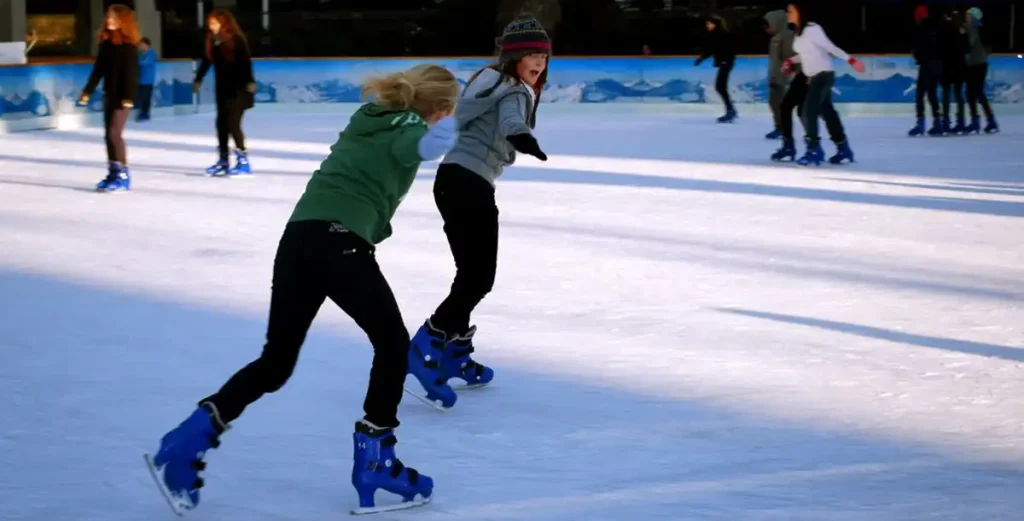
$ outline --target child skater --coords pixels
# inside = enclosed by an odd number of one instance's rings
[[[796,26],[796,36],[794,40],[794,49],[797,54],[784,62],[784,68],[788,71],[793,63],[800,63],[807,80],[807,90],[803,108],[803,120],[806,133],[807,150],[804,156],[797,160],[798,164],[805,166],[811,164],[819,165],[824,159],[824,152],[820,145],[818,118],[820,116],[825,120],[838,149],[836,154],[828,160],[833,164],[840,164],[845,161],[853,161],[854,157],[840,119],[832,102],[831,93],[835,80],[835,73],[832,66],[832,56],[845,60],[858,72],[864,72],[864,64],[852,57],[832,43],[820,25],[809,21],[802,3],[790,2],[787,8],[787,20]]]
[[[431,403],[439,401],[444,409],[453,406],[458,398],[447,382],[452,376],[463,380],[472,387],[488,384],[494,376],[493,370],[477,363],[471,357],[476,326],[469,326],[472,311],[492,288],[495,279],[498,247],[498,210],[495,200],[495,181],[505,166],[514,164],[516,151],[547,160],[530,130],[535,126],[538,103],[547,78],[547,68],[551,45],[548,35],[536,19],[522,14],[504,29],[497,62],[479,71],[469,79],[455,113],[460,129],[458,141],[439,166],[434,185],[434,199],[444,222],[444,229],[456,266],[456,273],[448,296],[413,337],[409,357],[409,370],[423,386]]]
[[[457,99],[459,86],[453,74],[438,65],[419,65],[408,70],[370,81],[362,92],[375,98],[357,111],[307,185],[284,230],[275,258],[266,342],[259,357],[232,376],[217,392],[201,400],[192,414],[162,438],[156,457],[145,456],[155,479],[175,512],[197,507],[203,482],[197,473],[205,469],[204,453],[219,446],[219,437],[250,403],[282,388],[291,375],[308,330],[324,300],[329,297],[363,329],[374,349],[369,386],[364,404],[365,416],[355,423],[352,482],[358,493],[361,513],[412,507],[429,501],[433,486],[432,479],[401,463],[395,453],[398,406],[403,394],[410,339],[394,296],[375,259],[375,245],[391,235],[390,221],[412,184],[421,162],[441,157],[455,141],[455,120],[450,116]],[[389,507],[375,507],[373,495],[378,488],[400,495],[404,503]]]
[[[726,114],[717,119],[719,123],[733,122],[736,118],[737,114],[728,91],[728,81],[735,62],[736,54],[734,37],[727,29],[725,19],[715,16],[705,19],[705,26],[708,33],[705,40],[701,54],[695,62],[696,67],[700,65],[704,60],[710,57],[714,57],[714,65],[718,68],[715,87],[716,91],[720,96],[726,108]]]
[[[103,26],[99,32],[99,50],[90,76],[79,100],[80,104],[87,104],[102,78],[104,95],[103,108],[105,137],[108,163],[108,175],[96,185],[97,191],[104,192],[129,191],[131,185],[123,131],[136,98],[139,76],[137,50],[140,34],[134,11],[121,4],[110,5],[106,13]]]
[[[964,130],[964,134],[977,133],[981,130],[977,107],[980,103],[985,115],[987,123],[984,129],[985,133],[994,133],[999,132],[999,127],[985,92],[985,85],[988,68],[988,54],[981,36],[980,28],[982,24],[983,13],[980,8],[972,7],[967,11],[966,28],[968,40],[967,67],[966,76],[967,84],[966,88],[968,104],[971,112],[971,122]]]
[[[148,121],[150,117],[153,87],[156,77],[157,57],[156,53],[151,47],[151,40],[147,37],[142,37],[138,45],[139,51],[139,63],[140,71],[138,93],[138,101],[137,105],[138,111],[136,121],[141,122]]]
[[[250,176],[252,172],[245,146],[242,119],[245,111],[254,106],[254,95],[256,88],[248,44],[233,15],[225,9],[216,9],[208,15],[204,56],[194,78],[193,88],[197,93],[211,64],[215,70],[216,125],[219,157],[218,162],[206,169],[206,174],[214,176]],[[229,168],[228,155],[228,140],[229,134],[233,139],[235,146],[236,166]]]

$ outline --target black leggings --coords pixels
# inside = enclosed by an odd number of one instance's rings
[[[991,120],[993,117],[993,113],[988,101],[985,91],[985,84],[988,68],[988,62],[980,64],[968,66],[966,74],[966,87],[967,101],[969,105],[972,118],[978,118],[977,105],[980,103],[987,119]]]
[[[948,120],[951,116],[950,107],[952,94],[956,102],[957,108],[956,115],[958,120],[962,120],[964,116],[964,71],[959,69],[953,69],[947,67],[944,71],[942,81],[943,97],[942,95],[943,114]]]
[[[716,77],[715,89],[722,99],[727,112],[734,112],[734,107],[731,101],[728,89],[728,83],[729,77],[733,68],[733,64],[727,64],[719,65]]]
[[[376,261],[374,247],[340,225],[323,221],[301,221],[288,224],[280,241],[274,264],[270,310],[265,343],[261,356],[231,377],[217,393],[200,401],[214,403],[225,424],[239,417],[247,406],[265,394],[280,390],[291,376],[309,328],[325,299],[329,298],[355,321],[366,334],[374,350],[368,391],[364,402],[365,420],[381,427],[398,427],[397,410],[402,397],[410,339],[395,298]]]
[[[123,136],[123,132],[128,118],[130,114],[130,109],[122,107],[121,101],[115,101],[106,100],[104,104],[104,125],[107,156],[108,161],[117,162],[123,165],[127,165],[126,148],[126,144]]]
[[[236,148],[245,151],[245,137],[242,128],[242,119],[247,106],[242,100],[227,98],[229,99],[218,99],[216,106],[216,125],[218,140],[218,151],[221,159],[228,159],[228,141],[229,135],[233,138]]]
[[[927,97],[934,120],[941,117],[937,92],[942,73],[942,66],[929,63],[922,63],[919,67],[916,89],[915,106],[917,119],[925,119],[924,99]]]
[[[495,188],[482,177],[458,165],[452,164],[443,164],[439,167],[434,186],[435,201],[444,222],[444,229],[456,266],[456,274],[448,296],[438,307],[431,318],[433,327],[450,334],[463,334],[468,331],[472,311],[492,289],[495,280],[498,249],[499,213],[495,200]]]
[[[780,120],[783,137],[784,145],[789,146],[794,146],[793,127],[793,120],[792,113],[795,108],[798,112],[802,124],[803,110],[803,105],[807,92],[808,81],[806,76],[802,73],[798,73],[792,80],[782,99],[780,111]]]

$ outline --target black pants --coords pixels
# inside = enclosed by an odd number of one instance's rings
[[[832,91],[835,81],[835,73],[830,71],[819,73],[809,78],[806,97],[803,108],[803,121],[808,141],[816,145],[819,141],[819,129],[818,118],[820,117],[824,120],[832,140],[838,144],[844,143],[846,139],[845,131],[838,113],[835,109],[832,99]]]
[[[135,106],[138,110],[139,116],[144,117],[149,117],[150,115],[152,100],[153,85],[146,85],[140,84],[138,86]]]
[[[367,335],[374,351],[368,391],[364,403],[365,419],[380,427],[398,427],[397,410],[402,397],[410,339],[395,298],[376,261],[373,246],[339,225],[321,221],[303,221],[288,224],[280,241],[274,264],[271,303],[265,345],[260,357],[240,370],[215,394],[200,401],[210,401],[216,406],[224,422],[230,422],[240,416],[246,407],[265,394],[280,390],[291,375],[309,328],[325,298],[329,298],[354,320]]]
[[[439,306],[431,318],[433,326],[450,334],[463,334],[470,328],[470,314],[487,293],[491,292],[495,280],[498,250],[499,212],[496,205],[494,187],[486,180],[461,166],[452,164],[443,164],[439,167],[434,186],[435,201],[444,222],[444,229],[456,266],[456,274],[448,296]]]
[[[242,118],[247,107],[245,102],[236,98],[218,98],[216,105],[216,125],[218,140],[218,151],[221,159],[227,159],[229,155],[228,150],[228,139],[230,134],[238,150],[245,150],[245,138],[242,128]]]
[[[956,115],[958,120],[962,120],[964,116],[964,81],[965,71],[961,69],[946,67],[942,77],[942,91],[943,89],[942,104],[944,117],[948,119],[951,117],[950,107],[951,101],[951,93],[956,102]]]
[[[793,127],[793,121],[792,114],[795,107],[802,122],[803,112],[803,105],[806,98],[808,83],[807,77],[802,73],[798,73],[791,81],[788,88],[783,96],[780,109],[780,118],[781,130],[783,134],[784,145],[790,146],[794,146]]]
[[[734,112],[734,108],[728,90],[728,83],[729,77],[733,68],[733,63],[719,65],[716,77],[715,88],[716,92],[721,96],[727,112]]]
[[[967,66],[966,75],[966,87],[967,101],[969,105],[972,118],[978,118],[977,104],[981,104],[982,108],[987,119],[991,120],[993,117],[993,113],[988,101],[985,91],[985,84],[988,68],[988,62],[980,64]]]
[[[941,117],[937,93],[939,84],[942,74],[942,69],[941,64],[927,63],[922,63],[919,67],[916,90],[916,98],[915,102],[916,116],[919,120],[925,118],[924,100],[926,95],[930,106],[933,118],[938,119]]]
[[[127,165],[126,146],[123,136],[123,132],[131,110],[127,108],[122,108],[122,100],[105,100],[104,105],[104,121],[105,139],[108,161],[118,162],[123,165]]]

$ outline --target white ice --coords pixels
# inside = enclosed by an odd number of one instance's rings
[[[463,394],[455,410],[443,414],[407,398],[400,408],[399,457],[436,480],[434,503],[420,509],[379,515],[385,520],[988,521],[1021,519],[1024,508],[1024,165],[1021,117],[1004,117],[1002,135],[906,139],[908,119],[850,118],[846,122],[858,163],[809,169],[769,163],[768,120],[751,116],[734,125],[715,125],[713,116],[557,114],[541,111],[537,134],[551,161],[524,159],[500,180],[501,242],[497,286],[476,312],[479,360],[498,369],[493,387]],[[104,174],[102,130],[50,131],[0,136],[0,519],[32,521],[96,521],[173,519],[143,466],[141,454],[262,348],[274,249],[294,203],[346,120],[345,116],[249,114],[245,120],[256,178],[244,182],[198,176],[215,158],[212,116],[187,116],[131,125],[127,135],[135,189],[129,194],[102,195],[89,191]],[[302,521],[346,518],[357,497],[349,482],[352,425],[360,416],[372,350],[359,330],[328,302],[314,325],[293,378],[285,388],[251,406],[212,453],[197,520]],[[426,164],[377,255],[413,331],[446,294],[454,269],[431,193],[434,164]]]

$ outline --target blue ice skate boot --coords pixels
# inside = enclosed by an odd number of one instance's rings
[[[781,148],[771,155],[771,161],[792,161],[796,159],[796,155],[797,153],[794,144],[791,142],[784,142]]]
[[[180,515],[186,510],[194,509],[200,502],[199,489],[205,484],[199,473],[207,468],[204,459],[206,451],[220,446],[219,436],[229,427],[221,421],[215,406],[209,402],[205,402],[179,425],[162,437],[159,449],[155,457],[144,455],[153,477],[173,511]]]
[[[964,135],[976,134],[980,133],[981,129],[980,121],[980,117],[976,116],[972,116],[970,124],[966,126],[963,130]]]
[[[805,154],[795,162],[801,166],[807,166],[812,165],[819,166],[825,159],[825,155],[823,149],[821,148],[819,140],[815,140],[807,139],[807,148]]]
[[[829,159],[829,164],[839,165],[848,162],[852,163],[855,160],[853,151],[846,140],[837,143],[837,153]]]
[[[446,349],[446,357],[442,364],[442,379],[458,378],[467,383],[462,389],[469,389],[481,387],[491,382],[494,376],[494,370],[471,359],[471,355],[475,350],[472,341],[477,329],[473,325],[465,334],[457,335],[451,339]]]
[[[963,115],[959,115],[957,118],[956,123],[953,127],[947,130],[948,133],[954,135],[961,135],[965,133],[966,126],[965,123],[965,119]]]
[[[933,122],[933,126],[928,130],[927,134],[933,137],[942,136],[944,132],[944,127],[942,118],[936,118]]]
[[[989,116],[987,124],[985,128],[984,127],[984,132],[990,134],[997,133],[1000,131],[999,126],[994,116]]]
[[[455,392],[447,383],[447,379],[443,373],[442,363],[447,355],[447,333],[436,329],[428,319],[413,336],[409,350],[408,373],[414,375],[426,392],[426,401],[435,404],[439,403],[442,408],[446,409],[452,407],[458,399]]]
[[[238,178],[252,177],[252,171],[247,155],[247,151],[243,150],[235,150],[236,161],[236,165],[228,170],[227,177]]]
[[[354,449],[354,460],[352,472],[352,483],[358,493],[360,508],[352,510],[351,514],[366,514],[411,508],[428,503],[432,499],[433,479],[420,473],[413,468],[405,466],[397,457],[395,449],[397,439],[392,429],[379,427],[365,420],[356,421],[353,437]],[[376,506],[373,493],[379,488],[402,497],[402,503],[385,506]]]
[[[766,136],[764,137],[769,140],[775,140],[780,139],[784,136],[781,130],[776,129],[764,135]]]
[[[922,136],[925,132],[925,123],[924,119],[918,118],[915,125],[908,133],[908,136],[913,137]]]
[[[118,162],[110,162],[108,166],[108,175],[101,181],[97,184],[96,189],[99,192],[106,192],[129,191],[131,183],[129,169],[125,166]]]
[[[230,166],[227,158],[221,158],[213,165],[205,169],[205,174],[211,176],[218,176],[225,175],[228,171]]]
[[[725,115],[722,116],[717,119],[717,123],[730,123],[735,122],[738,116],[737,112],[733,109],[728,109]]]

